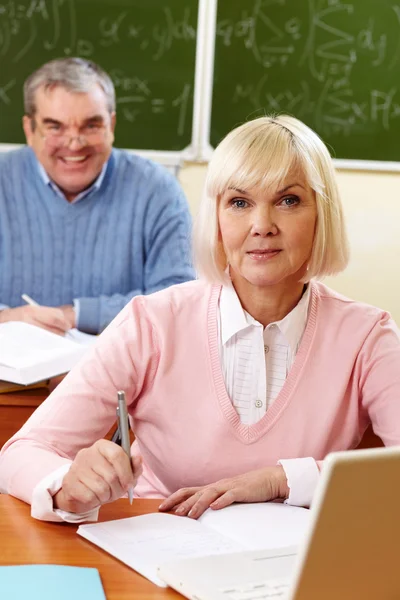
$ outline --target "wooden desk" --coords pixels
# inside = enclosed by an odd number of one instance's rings
[[[8,439],[18,431],[35,410],[50,393],[50,388],[40,388],[30,390],[7,393],[0,394],[0,449]],[[55,387],[53,383],[52,389]]]
[[[34,411],[48,396],[60,382],[64,376],[60,376],[51,380],[48,387],[34,389],[0,394],[0,449],[8,439],[9,439],[19,430]],[[105,438],[110,439],[117,428],[115,423]]]
[[[77,525],[41,522],[30,517],[30,506],[7,495],[0,495],[0,534],[1,542],[0,565],[33,564],[58,564],[89,567],[96,567],[99,571],[107,600],[177,600],[183,597],[171,589],[160,588],[111,556],[76,534]],[[100,521],[128,517],[156,511],[160,501],[156,500],[134,500],[132,507],[126,498],[113,503],[103,506],[100,512]]]

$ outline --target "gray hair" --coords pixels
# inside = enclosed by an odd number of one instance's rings
[[[96,83],[101,87],[105,95],[107,102],[107,107],[110,113],[114,112],[116,103],[115,98],[115,91],[113,83],[110,77],[100,66],[93,62],[88,60],[76,57],[71,57],[67,58],[56,59],[44,64],[27,78],[23,86],[25,114],[30,117],[34,117],[36,110],[35,96],[37,90],[42,87],[47,90],[57,86],[61,86],[70,92],[77,93],[87,93]]]

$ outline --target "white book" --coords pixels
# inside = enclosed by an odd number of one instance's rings
[[[77,533],[106,551],[159,586],[167,587],[157,574],[158,567],[169,560],[238,552],[249,550],[273,549],[291,546],[298,546],[302,541],[308,527],[310,512],[306,509],[272,502],[252,504],[235,504],[218,511],[208,510],[197,520],[166,513],[153,513],[129,518],[79,526]]]
[[[82,358],[88,347],[96,337],[84,334],[74,337],[69,333],[64,337],[27,323],[10,321],[0,324],[0,380],[7,381],[23,385],[27,385],[59,375],[67,372]]]

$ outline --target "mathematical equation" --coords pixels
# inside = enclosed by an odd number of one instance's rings
[[[147,81],[134,77],[127,76],[119,69],[115,69],[110,72],[117,94],[117,98],[118,114],[122,114],[125,120],[130,123],[137,122],[139,117],[143,116],[144,110],[153,115],[162,114],[168,111],[169,117],[172,121],[176,112],[177,129],[177,133],[180,137],[184,134],[188,111],[192,97],[192,84],[185,83],[181,92],[176,96],[167,101],[161,97],[155,97]]]
[[[99,62],[110,74],[116,87],[119,119],[129,124],[140,122],[139,117],[145,113],[161,119],[168,108],[169,128],[173,127],[175,136],[184,136],[191,128],[189,114],[193,97],[197,18],[197,2],[184,2],[173,0],[166,7],[162,1],[156,6],[137,5],[133,7],[117,0],[101,3],[101,9],[96,9],[97,4],[89,0],[0,0],[0,108],[12,107],[17,95],[22,96],[22,83],[32,69],[25,72],[25,65],[33,56],[43,58],[35,67],[48,60],[62,56],[79,56]],[[173,77],[165,76],[169,71]]]
[[[310,117],[320,133],[338,133],[349,135],[367,122],[389,131],[392,122],[400,123],[399,69],[400,65],[400,3],[374,0],[369,2],[338,0],[307,0],[301,3],[296,0],[256,0],[251,3],[243,2],[239,18],[225,18],[219,14],[216,31],[216,64],[232,55],[241,56],[243,69],[239,70],[230,90],[230,105],[243,108],[248,101],[248,114],[261,108],[267,112],[288,112],[310,122]],[[251,82],[246,71],[251,73]]]

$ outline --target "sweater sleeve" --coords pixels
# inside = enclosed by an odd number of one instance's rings
[[[147,318],[142,304],[143,297],[133,300],[120,314],[79,363],[28,420],[22,428],[4,445],[0,454],[0,490],[30,503],[36,485],[51,473],[70,463],[81,449],[92,445],[95,441],[104,437],[116,420],[117,390],[125,389],[129,413],[133,416],[136,402],[144,389],[152,386],[158,363],[158,352],[152,327]]]
[[[187,202],[182,190],[176,178],[165,170],[160,170],[148,191],[144,221],[138,230],[134,223],[136,237],[143,240],[145,260],[145,265],[135,265],[135,256],[132,260],[134,268],[143,269],[143,288],[134,289],[125,294],[101,295],[97,297],[86,297],[76,298],[79,304],[79,316],[77,324],[78,329],[91,333],[100,333],[133,296],[153,293],[174,284],[185,282],[194,278],[194,271],[191,264],[191,218]]]
[[[400,337],[398,329],[394,322],[387,313],[382,313],[381,317],[371,330],[365,340],[357,358],[355,369],[355,374],[359,381],[360,399],[362,408],[366,409],[375,433],[380,437],[386,446],[400,444]],[[289,498],[286,503],[299,506],[310,506],[319,478],[319,472],[323,469],[324,461],[315,461],[311,458],[302,458],[278,461],[284,468],[290,490]]]
[[[396,325],[387,313],[384,312],[367,337],[359,354],[356,365],[356,374],[359,378],[360,400],[367,412],[375,434],[379,436],[386,446],[400,445],[400,334]]]

